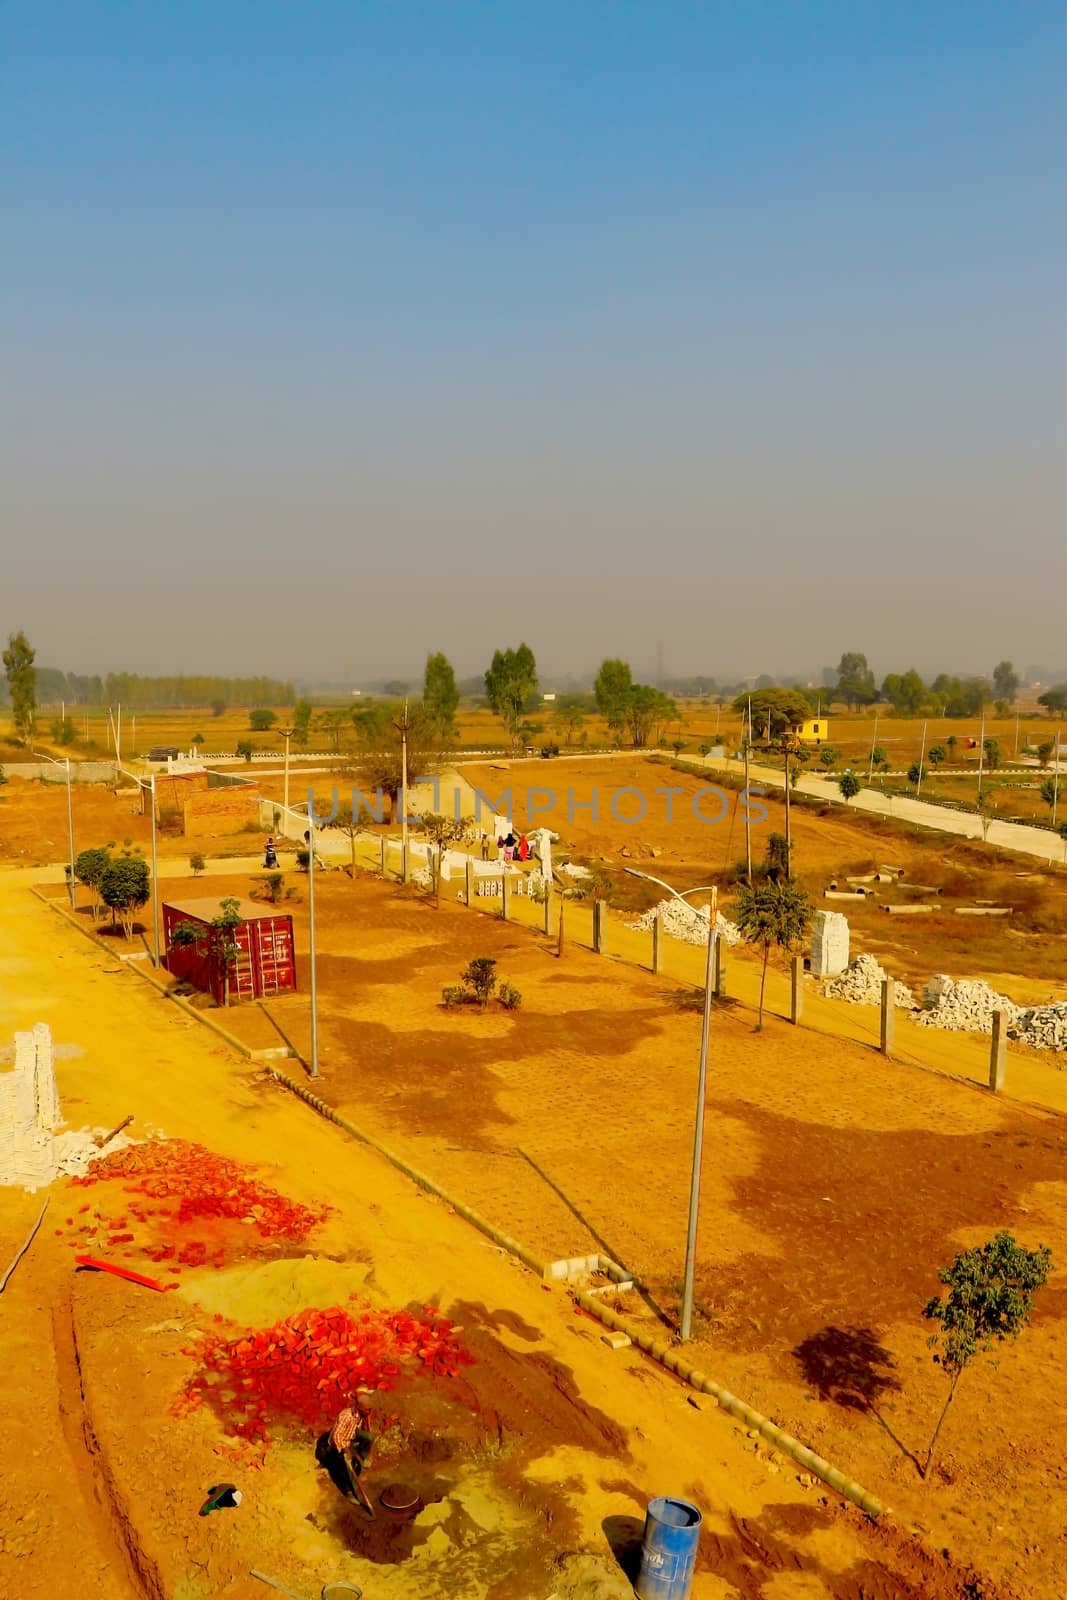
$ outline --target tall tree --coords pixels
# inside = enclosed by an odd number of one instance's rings
[[[447,739],[453,736],[455,731],[455,717],[460,701],[460,697],[453,668],[445,655],[440,652],[428,655],[424,674],[423,705],[440,738]]]
[[[36,689],[35,652],[22,630],[9,636],[8,648],[4,650],[2,658],[8,685],[16,734],[19,739],[28,740],[32,734],[36,704]]]
[[[996,697],[1010,705],[1015,701],[1019,686],[1019,678],[1010,660],[1001,660],[994,669],[993,676],[993,684]]]
[[[844,652],[841,658],[838,669],[838,677],[835,693],[837,698],[844,701],[852,710],[871,703],[877,698],[874,674],[868,664],[866,656],[859,652]]]
[[[594,683],[594,695],[597,708],[613,733],[621,733],[626,724],[629,701],[633,686],[631,668],[628,663],[619,659],[606,659],[601,664]]]
[[[678,716],[678,708],[673,699],[658,689],[649,685],[635,684],[630,690],[626,710],[626,722],[634,749],[646,748],[653,727],[657,722],[662,723]]]
[[[496,650],[485,676],[485,689],[490,708],[503,719],[513,741],[517,738],[518,729],[527,703],[537,690],[538,682],[535,657],[527,645],[523,643],[516,649]]]
[[[1067,712],[1067,684],[1053,687],[1038,696],[1038,704],[1051,712],[1058,712],[1062,718]]]
[[[803,690],[769,687],[739,694],[733,700],[733,709],[746,718],[751,703],[752,721],[765,743],[787,733],[792,726],[803,723],[811,714],[811,705]]]
[[[913,667],[902,674],[892,673],[887,675],[882,684],[882,696],[900,713],[913,716],[920,710],[926,699],[927,690],[922,678]]]
[[[766,975],[771,946],[788,949],[803,939],[812,920],[813,908],[805,893],[793,883],[770,881],[753,886],[743,885],[739,889],[737,905],[737,925],[746,942],[763,946],[763,956],[758,1019],[758,1027],[762,1029]]]
[[[355,758],[358,775],[366,792],[380,790],[390,803],[390,821],[395,817],[403,780],[403,740],[396,724],[396,706],[379,705],[365,709],[356,720],[358,747]],[[407,779],[410,787],[418,778],[431,776],[436,766],[435,725],[419,701],[408,706]]]

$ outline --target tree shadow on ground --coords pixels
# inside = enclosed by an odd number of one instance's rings
[[[874,1419],[905,1457],[919,1467],[918,1458],[897,1436],[877,1407],[884,1394],[900,1391],[901,1385],[894,1375],[896,1363],[892,1354],[882,1346],[871,1329],[860,1327],[839,1327],[830,1325],[802,1341],[792,1352],[809,1384],[817,1391],[819,1398],[843,1408],[867,1413]]]

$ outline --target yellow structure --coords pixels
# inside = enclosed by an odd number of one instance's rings
[[[828,718],[823,716],[794,723],[791,728],[792,734],[801,742],[819,746],[829,738],[829,729]]]

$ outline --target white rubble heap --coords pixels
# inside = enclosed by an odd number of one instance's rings
[[[994,1012],[1000,1010],[1006,1014],[1008,1038],[1040,1048],[1058,1051],[1067,1050],[1067,1002],[1056,1002],[1041,1006],[1019,1006],[980,980],[953,980],[946,975],[940,974],[931,979],[924,991],[924,1009],[917,1019],[923,1025],[952,1031],[991,1032]]]
[[[842,973],[826,982],[824,992],[827,997],[860,1004],[881,1005],[882,984],[889,976],[872,954],[860,954]],[[896,981],[894,991],[895,1004],[897,1008],[916,1010],[916,1002],[910,990],[902,982]]]
[[[15,1033],[14,1064],[10,1071],[0,1070],[0,1186],[18,1186],[32,1192],[53,1182],[58,1176],[83,1174],[91,1161],[103,1154],[90,1131],[56,1133],[62,1122],[55,1077],[53,1045],[49,1026],[38,1023],[32,1032]],[[120,1134],[107,1145],[107,1154],[135,1142]]]
[[[658,917],[663,932],[668,936],[693,945],[707,944],[710,906],[692,907],[668,897],[627,925],[632,930],[650,932]],[[718,934],[728,946],[736,945],[741,937],[738,927],[720,912],[717,917]]]

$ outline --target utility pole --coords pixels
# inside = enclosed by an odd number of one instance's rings
[[[283,811],[288,814],[290,792],[289,785],[290,741],[296,729],[288,726],[280,730],[285,743],[283,791]]]
[[[70,863],[70,896],[72,909],[76,909],[76,882],[74,868],[75,859],[72,798],[72,782],[71,761],[67,756],[66,765],[68,828],[68,836]]]
[[[923,765],[924,764],[928,722],[924,718],[921,747],[919,766],[919,776],[916,788],[916,797],[918,798],[921,788],[924,770]]]
[[[156,773],[151,775],[151,846],[152,880],[153,924],[154,959],[156,969],[160,968],[160,914],[158,874],[156,815]]]
[[[873,775],[874,753],[876,748],[878,724],[878,716],[876,712],[874,723],[874,728],[870,754],[868,774],[868,786],[870,787],[872,783]]]
[[[401,735],[402,760],[401,783],[402,877],[405,884],[408,880],[408,812],[407,789],[408,783],[407,760],[407,740],[410,724],[407,699],[405,699],[403,717],[394,721],[394,726]]]
[[[984,764],[984,752],[985,738],[984,733],[985,719],[983,707],[979,745],[979,762],[977,792],[977,808],[981,807]]]
[[[747,882],[751,887],[752,879],[752,860],[750,810],[747,799],[749,784],[749,743],[746,736],[745,743],[744,759],[745,765],[745,789],[746,793],[745,814],[746,875]]]
[[[790,801],[790,767],[789,762],[790,752],[787,734],[784,756],[785,780],[784,790],[785,804],[786,871],[786,877],[787,883],[791,878],[791,824]]]
[[[314,803],[309,796],[308,807],[309,827],[305,834],[308,850],[309,894],[309,957],[310,979],[309,983],[311,1023],[310,1076],[316,1079],[319,1075],[318,1054],[317,980],[315,904],[315,872]]]

